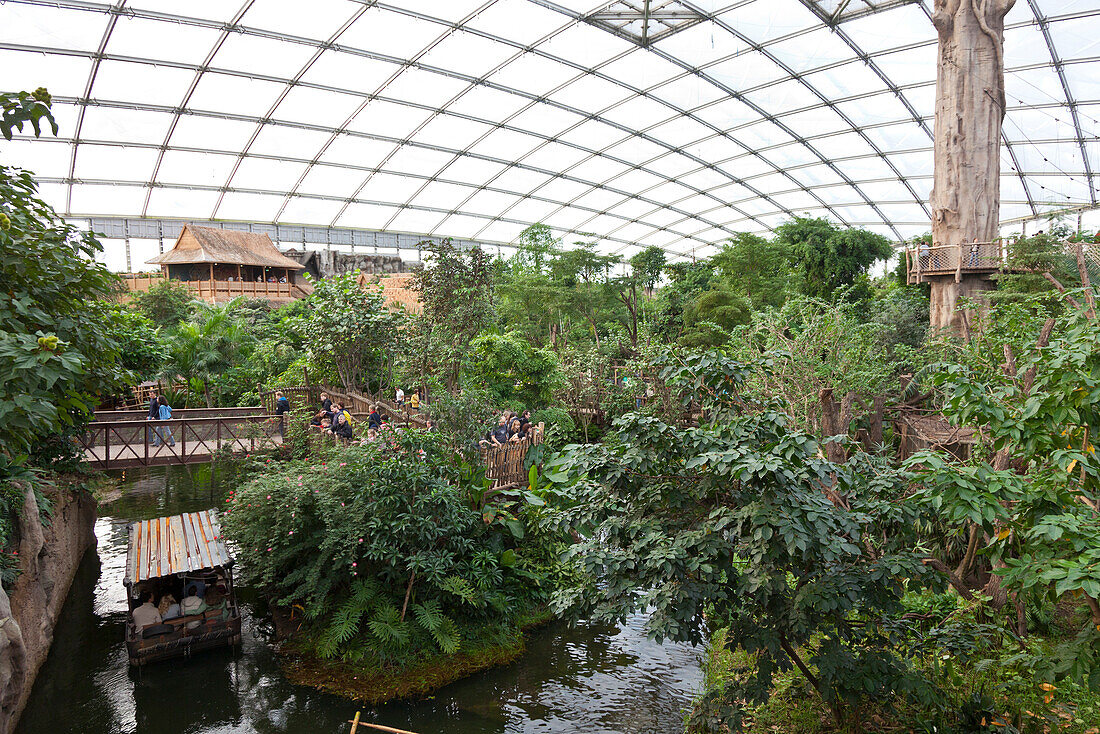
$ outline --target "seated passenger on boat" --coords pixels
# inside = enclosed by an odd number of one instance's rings
[[[161,598],[158,607],[162,621],[166,621],[181,616],[181,608],[175,597],[172,593],[165,593]]]
[[[152,598],[152,594],[148,591],[143,591],[140,597],[141,605],[135,608],[132,613],[134,623],[139,629],[153,625],[162,623],[162,617],[156,606],[153,605]]]

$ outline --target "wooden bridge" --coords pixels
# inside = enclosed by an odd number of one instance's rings
[[[265,413],[261,408],[213,409],[176,410],[171,420],[146,420],[146,411],[108,411],[97,414],[84,433],[75,439],[84,451],[85,459],[92,468],[105,470],[160,465],[203,463],[210,462],[218,452],[245,453],[281,446],[280,417]],[[171,434],[174,444],[152,445],[158,430],[166,437]]]

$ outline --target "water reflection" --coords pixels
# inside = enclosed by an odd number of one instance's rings
[[[216,471],[201,467],[150,469],[126,475],[123,497],[105,508],[95,528],[99,545],[84,557],[59,622],[53,649],[39,676],[17,734],[169,732],[180,733],[335,734],[349,730],[347,723],[358,707],[354,703],[289,683],[281,674],[274,653],[266,641],[267,625],[251,592],[241,589],[243,621],[241,649],[203,652],[191,660],[154,664],[139,672],[129,669],[123,635],[126,606],[123,580],[128,522],[215,506],[223,496]],[[429,699],[362,709],[364,720],[427,734],[520,734],[578,732],[589,734],[663,734],[682,731],[683,711],[700,684],[699,652],[687,646],[654,643],[645,637],[640,616],[620,629],[597,624],[554,625],[531,635],[525,655],[515,663],[451,684]]]

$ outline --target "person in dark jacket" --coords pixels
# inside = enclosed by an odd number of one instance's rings
[[[353,439],[353,432],[352,425],[349,423],[345,414],[341,412],[338,417],[338,421],[333,431],[336,435],[342,439],[349,440]]]
[[[275,404],[275,414],[277,417],[277,429],[280,436],[285,435],[286,420],[285,416],[290,411],[290,404],[288,398],[280,391],[276,391],[275,395],[276,399]]]
[[[150,397],[147,419],[151,421],[159,419],[159,401],[155,395]],[[155,428],[147,430],[147,440],[157,446],[159,440],[156,433]]]
[[[377,430],[381,425],[382,421],[377,406],[372,406],[372,410],[368,417],[368,429],[373,430]]]

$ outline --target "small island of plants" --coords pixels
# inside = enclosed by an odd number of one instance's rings
[[[547,604],[563,573],[557,558],[564,546],[556,536],[539,532],[534,520],[545,504],[527,488],[491,489],[482,469],[457,454],[438,433],[383,429],[378,441],[365,446],[333,447],[300,460],[265,464],[265,471],[230,494],[223,517],[223,530],[234,543],[247,579],[268,595],[291,634],[284,648],[290,678],[370,703],[428,692],[465,675],[512,659],[523,650],[523,630],[550,620]]]

